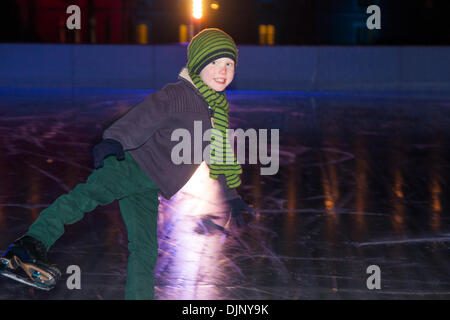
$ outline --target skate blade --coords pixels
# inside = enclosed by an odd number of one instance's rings
[[[35,283],[29,280],[19,276],[7,270],[3,269],[1,271],[0,269],[0,274],[4,277],[11,279],[16,281],[34,288],[46,291],[50,291],[52,289],[51,287],[47,287],[38,283]]]
[[[47,287],[51,288],[55,286],[56,284],[56,280],[54,276],[48,272],[34,265],[25,263],[20,260],[21,259],[14,255],[14,259],[17,265],[21,267],[29,277],[29,278],[34,280],[29,282],[31,282]]]

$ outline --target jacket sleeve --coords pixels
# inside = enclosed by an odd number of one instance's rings
[[[227,186],[225,176],[222,174],[221,173],[218,177],[218,181],[220,185],[222,194],[224,197],[224,199],[225,201],[240,197],[238,193],[237,192],[236,188],[230,188]]]
[[[155,131],[159,129],[169,117],[168,102],[167,94],[164,89],[162,89],[154,92],[137,105],[130,110],[123,116],[117,120],[103,132],[103,139],[113,139],[120,142],[125,150],[130,150],[135,149],[143,144],[153,135]]]

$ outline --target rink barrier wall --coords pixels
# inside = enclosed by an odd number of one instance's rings
[[[235,79],[229,88],[239,90],[302,91],[310,92],[359,90],[382,91],[439,91],[450,92],[450,47],[379,46],[249,46],[239,46],[239,60]],[[0,44],[0,88],[66,88],[159,89],[167,83],[177,81],[177,74],[186,62],[186,44],[156,45],[73,45],[51,44]]]

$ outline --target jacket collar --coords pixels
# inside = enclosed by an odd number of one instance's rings
[[[195,88],[196,88],[194,83],[189,75],[188,69],[185,67],[183,67],[178,76],[178,79],[183,79],[187,81]]]
[[[185,67],[183,67],[178,76],[178,79],[181,80],[195,91],[195,93],[202,97],[203,99],[203,97],[193,82],[190,76],[189,75],[188,69]]]

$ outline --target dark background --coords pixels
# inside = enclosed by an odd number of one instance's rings
[[[258,28],[259,24],[271,24],[275,26],[275,45],[450,45],[449,20],[450,0],[411,0],[407,1],[387,0],[203,0],[204,15],[198,28],[209,27],[217,27],[226,31],[240,44],[259,44]],[[174,43],[179,41],[179,24],[188,24],[190,20],[190,0],[2,0],[0,14],[0,42],[47,43],[99,43],[130,44],[137,43],[137,26],[142,23],[148,24],[148,44]],[[69,30],[64,26],[67,18],[66,8],[73,3],[81,7],[82,26],[76,39],[74,30]],[[374,4],[381,8],[381,30],[369,30],[366,26],[366,21],[369,16],[366,12],[367,7]],[[217,11],[210,8],[212,2],[218,3],[220,7]]]

